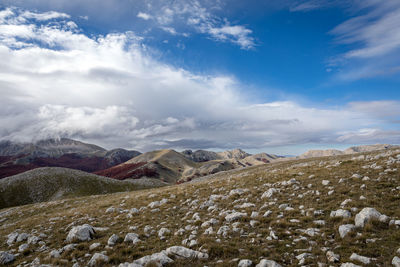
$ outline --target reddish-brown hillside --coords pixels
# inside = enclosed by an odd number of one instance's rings
[[[135,179],[143,177],[157,177],[158,175],[156,171],[155,170],[145,166],[148,163],[144,162],[140,162],[136,163],[133,163],[123,164],[116,166],[103,170],[95,172],[95,174],[112,178],[120,180],[122,180],[130,178]]]

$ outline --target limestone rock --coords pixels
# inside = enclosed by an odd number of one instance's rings
[[[396,256],[392,259],[392,265],[396,267],[400,267],[400,258]]]
[[[281,265],[276,262],[272,260],[263,259],[255,266],[258,267],[282,267]]]
[[[239,261],[238,266],[239,267],[249,267],[253,265],[253,262],[251,260],[245,259],[243,259]]]
[[[7,264],[13,262],[15,260],[15,256],[12,254],[4,251],[0,251],[0,264]]]
[[[168,256],[173,256],[183,258],[191,258],[202,259],[206,259],[208,258],[208,254],[190,249],[180,246],[173,246],[166,249],[166,252]]]
[[[76,226],[71,229],[67,236],[66,241],[72,243],[70,242],[79,241],[89,241],[92,239],[95,232],[92,226],[91,226],[87,224],[83,224],[85,225]]]
[[[350,218],[351,216],[351,215],[350,211],[342,209],[337,209],[339,210],[333,211],[330,213],[330,217],[335,217]]]
[[[355,229],[355,225],[351,224],[347,224],[339,226],[339,233],[341,238],[344,238],[347,234]]]
[[[112,246],[116,245],[117,241],[118,243],[119,237],[119,236],[115,234],[113,234],[108,240],[107,244],[110,246]]]
[[[135,233],[130,233],[126,234],[126,235],[124,239],[124,242],[126,242],[130,243],[135,244],[141,241],[139,238],[139,235]]]
[[[338,254],[336,254],[332,251],[327,251],[326,256],[328,261],[333,263],[335,262],[339,262],[340,258],[340,255]]]
[[[355,226],[363,228],[367,222],[373,219],[379,220],[379,218],[382,214],[377,211],[377,210],[373,208],[367,207],[368,208],[363,208],[355,217]]]
[[[234,221],[247,216],[247,213],[237,212],[233,212],[235,213],[228,214],[225,218],[225,220],[229,222]]]
[[[88,263],[88,266],[92,267],[96,266],[100,266],[102,264],[110,262],[108,256],[105,255],[100,253],[95,253],[92,257]]]
[[[371,259],[367,257],[358,255],[359,254],[353,253],[352,254],[350,257],[350,260],[354,261],[358,261],[364,264],[369,264],[371,263]]]

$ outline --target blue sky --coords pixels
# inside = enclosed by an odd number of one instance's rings
[[[57,136],[65,136],[98,143],[107,147],[120,146],[144,151],[161,148],[222,150],[239,147],[252,152],[262,151],[285,154],[298,154],[310,148],[340,148],[356,144],[385,143],[400,143],[400,4],[397,0],[381,1],[327,1],[323,0],[283,1],[143,1],[10,1],[4,0],[0,6],[0,54],[8,62],[0,65],[0,88],[3,96],[0,121],[8,126],[0,130],[0,138],[26,141]]]

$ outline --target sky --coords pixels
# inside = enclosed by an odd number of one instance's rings
[[[396,0],[307,0],[231,1],[217,0],[144,0],[140,1],[126,0],[105,1],[97,0],[1,0],[0,6],[0,140],[27,142],[48,138],[66,137],[97,144],[109,149],[117,147],[147,151],[164,148],[221,150],[241,148],[252,153],[261,152],[296,155],[309,149],[328,148],[345,148],[353,145],[383,143],[400,144],[400,2]]]

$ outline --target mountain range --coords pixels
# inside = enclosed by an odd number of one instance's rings
[[[11,176],[33,169],[41,167],[62,167],[80,170],[88,172],[94,172],[112,167],[128,160],[140,154],[141,152],[122,149],[120,148],[111,150],[107,150],[101,147],[66,138],[52,139],[43,140],[33,143],[25,143],[6,141],[0,141],[0,178]]]

